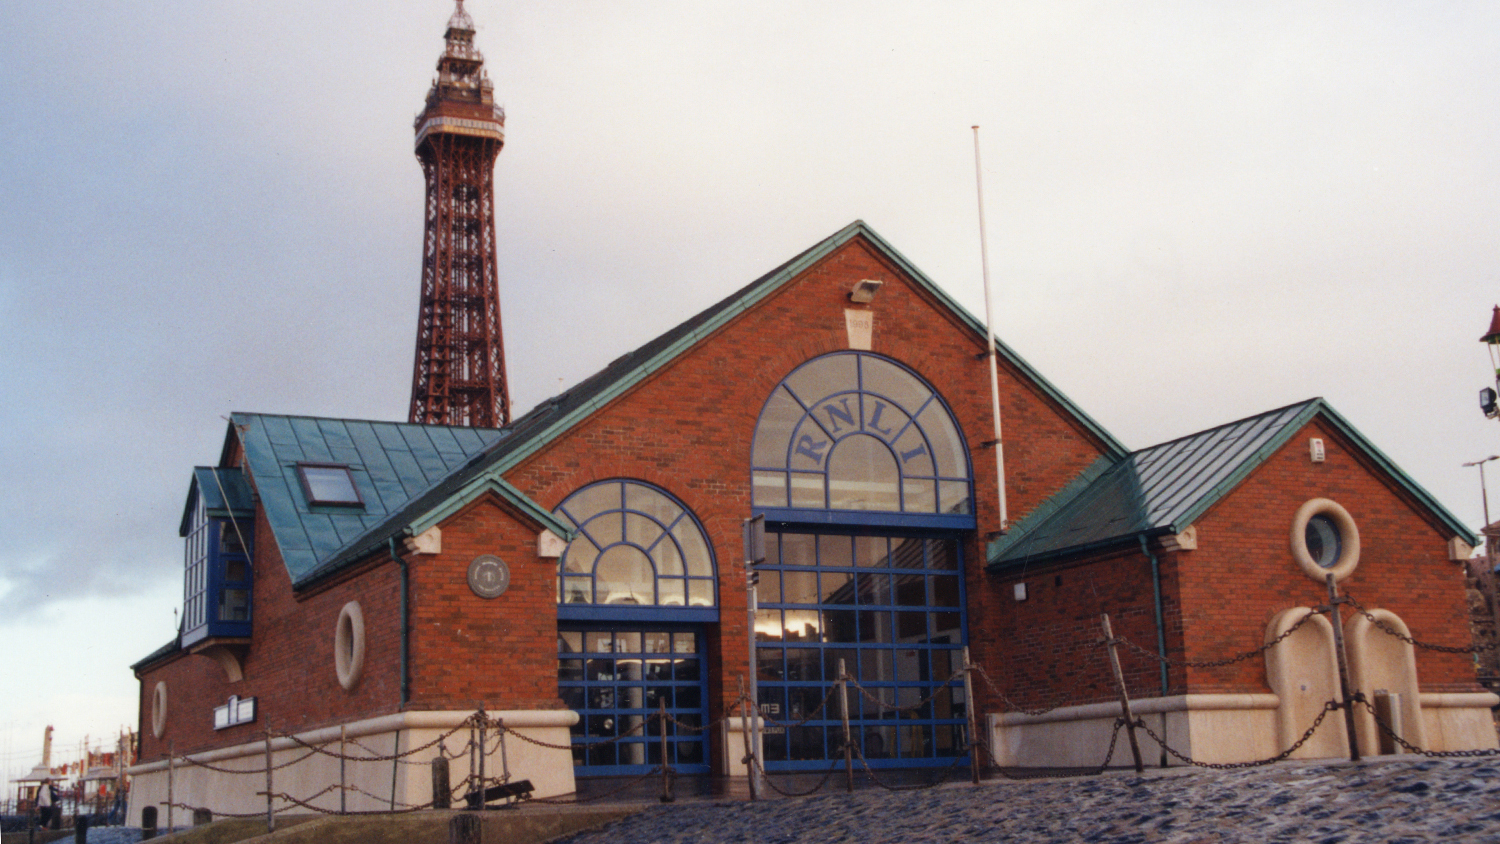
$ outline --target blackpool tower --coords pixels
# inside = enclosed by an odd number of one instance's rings
[[[493,87],[483,68],[483,57],[474,45],[475,26],[460,1],[448,24],[445,49],[437,64],[437,75],[415,124],[415,151],[426,177],[425,218],[420,309],[409,420],[413,423],[500,427],[510,420],[499,305],[494,227],[493,167],[504,142],[504,110],[494,102]]]

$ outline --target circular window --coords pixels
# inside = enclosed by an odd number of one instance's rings
[[[166,683],[162,681],[157,683],[153,691],[151,715],[151,720],[153,736],[158,739],[162,738],[165,733],[168,701],[168,692]]]
[[[1322,583],[1330,573],[1340,582],[1351,573],[1358,563],[1360,549],[1358,531],[1352,518],[1344,508],[1332,500],[1320,498],[1310,500],[1301,506],[1294,517],[1291,533],[1291,545],[1294,558],[1306,575]]]
[[[334,649],[336,673],[341,687],[347,691],[352,689],[361,676],[365,654],[365,633],[361,607],[358,602],[349,602],[342,608],[336,627]]]

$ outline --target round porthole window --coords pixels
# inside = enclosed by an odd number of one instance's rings
[[[153,691],[151,713],[152,735],[159,740],[165,734],[168,702],[168,690],[165,681],[159,681]]]
[[[1351,574],[1358,563],[1360,549],[1358,531],[1352,518],[1344,508],[1330,499],[1319,498],[1310,500],[1301,506],[1294,517],[1291,533],[1291,545],[1294,558],[1306,575],[1319,582],[1324,582],[1327,574],[1333,574],[1337,582]]]
[[[361,676],[365,654],[365,633],[361,607],[359,603],[351,601],[342,608],[336,627],[334,649],[336,674],[341,687],[347,691],[352,689]]]

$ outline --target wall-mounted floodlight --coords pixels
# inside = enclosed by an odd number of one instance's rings
[[[871,302],[883,284],[882,280],[866,279],[857,282],[849,295],[849,299],[854,303],[867,304]]]

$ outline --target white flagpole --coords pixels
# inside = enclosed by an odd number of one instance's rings
[[[979,143],[979,125],[973,125],[980,239],[985,308],[988,359],[991,392],[995,456],[996,462],[999,520],[999,529],[1002,534],[1008,530],[1008,524],[1001,416],[998,381],[997,345],[993,326],[994,320],[990,284],[984,216],[984,202]]]

